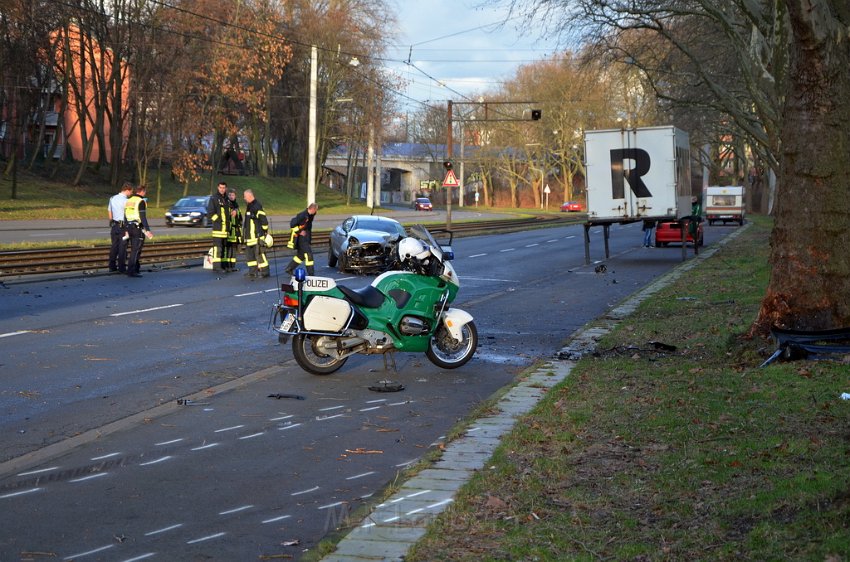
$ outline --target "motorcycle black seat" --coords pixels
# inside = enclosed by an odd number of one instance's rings
[[[381,292],[372,285],[368,285],[359,289],[352,289],[342,285],[337,285],[337,288],[345,295],[348,300],[354,304],[370,308],[378,308],[383,304],[385,297]]]

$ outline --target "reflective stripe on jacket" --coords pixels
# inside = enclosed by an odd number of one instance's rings
[[[210,199],[208,206],[208,214],[213,223],[212,230],[212,236],[216,238],[227,238],[228,236],[230,217],[230,202],[226,195],[223,196],[216,192]]]
[[[244,224],[243,233],[244,240],[246,245],[251,246],[257,245],[259,237],[265,236],[268,232],[269,228],[268,219],[266,214],[258,200],[256,199],[247,205]]]

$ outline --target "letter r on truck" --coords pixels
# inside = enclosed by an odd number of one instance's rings
[[[611,149],[611,171],[612,177],[613,199],[625,199],[625,186],[624,179],[628,181],[630,188],[637,198],[653,197],[651,193],[643,181],[642,176],[646,175],[650,168],[650,156],[646,151],[638,148]],[[634,161],[634,166],[626,169],[625,164],[626,160]]]

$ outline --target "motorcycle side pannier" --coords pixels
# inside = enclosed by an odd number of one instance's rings
[[[346,300],[318,295],[312,298],[303,313],[304,319],[304,328],[309,331],[315,331],[336,332],[342,330],[347,324],[351,315],[352,311],[350,304]]]

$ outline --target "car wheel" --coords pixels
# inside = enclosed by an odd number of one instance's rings
[[[348,259],[345,253],[342,253],[338,258],[338,272],[343,273],[347,271],[348,265]]]
[[[332,268],[336,266],[338,260],[336,255],[334,254],[332,246],[329,243],[328,254],[328,266]]]

